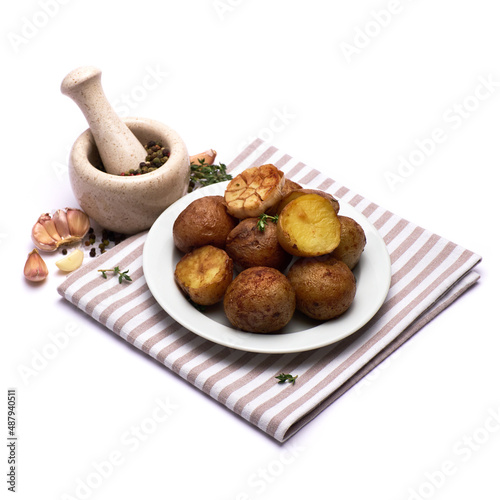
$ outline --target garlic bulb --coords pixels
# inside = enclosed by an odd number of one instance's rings
[[[29,280],[34,282],[43,281],[48,275],[48,269],[45,262],[39,254],[36,248],[33,251],[29,253],[26,263],[24,267],[24,276]]]
[[[54,252],[59,246],[79,241],[85,236],[90,227],[90,221],[88,216],[81,210],[72,208],[67,208],[64,210],[60,209],[56,211],[52,217],[47,213],[41,215],[35,224],[32,229],[32,240],[37,248],[49,252]]]

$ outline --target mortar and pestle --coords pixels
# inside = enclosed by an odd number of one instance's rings
[[[109,103],[104,94],[101,83],[101,71],[93,67],[81,67],[68,74],[61,83],[61,92],[74,100],[87,120],[90,127],[77,138],[70,153],[69,164],[69,175],[71,187],[82,209],[103,228],[128,235],[149,229],[158,216],[169,206],[187,193],[190,173],[190,161],[187,149],[181,137],[171,128],[155,120],[133,117],[121,120]],[[122,176],[121,173],[137,169],[147,154],[143,145],[152,140],[161,142],[162,146],[170,150],[170,156],[166,163],[152,172],[135,176]],[[105,171],[98,169],[100,157]]]

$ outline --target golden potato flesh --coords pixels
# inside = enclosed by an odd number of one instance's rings
[[[233,265],[232,261],[225,251],[219,248],[209,245],[200,247],[183,256],[176,266],[174,277],[179,286],[189,297],[194,302],[200,305],[212,305],[222,300],[227,289],[233,278]]]
[[[339,211],[339,203],[331,194],[324,191],[311,189],[305,189],[301,188],[292,190],[291,190],[284,194],[283,198],[278,205],[276,211],[279,214],[288,203],[293,200],[297,198],[306,194],[317,194],[329,200],[334,208],[337,215]]]
[[[362,227],[352,218],[345,216],[338,216],[341,226],[340,243],[331,255],[335,258],[345,263],[351,270],[356,266],[360,259],[366,244],[366,236]]]
[[[173,237],[175,246],[183,253],[187,253],[195,248],[207,245],[212,245],[220,248],[224,248],[227,236],[232,229],[237,225],[238,221],[228,213],[223,196],[207,196],[195,200],[188,205],[178,216],[175,221],[173,227]]]
[[[309,317],[318,320],[327,320],[335,318],[344,313],[351,305],[354,299],[356,291],[356,282],[354,276],[346,264],[331,257],[299,258],[291,267],[287,275],[296,295],[296,308]]]
[[[274,268],[264,267],[253,267],[240,272],[229,286],[224,297],[224,310],[228,319],[234,327],[244,331],[258,333],[267,333],[276,332],[288,324],[294,314],[295,306],[295,293],[287,277]]]
[[[292,256],[283,249],[278,241],[276,223],[268,222],[264,227],[264,231],[258,228],[259,218],[247,218],[240,222],[229,234],[226,243],[225,250],[232,259],[236,267],[243,269],[259,266],[263,266],[275,268],[279,270],[284,270],[291,261]]]
[[[278,218],[278,239],[281,246],[290,254],[302,257],[309,257],[323,255],[330,253],[337,247],[340,241],[340,223],[334,208],[329,200],[319,194],[306,194],[289,202],[283,209]]]

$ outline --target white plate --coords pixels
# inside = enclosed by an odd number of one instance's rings
[[[391,279],[390,259],[384,242],[375,227],[360,213],[343,201],[340,205],[340,214],[353,218],[363,227],[367,240],[364,252],[354,272],[357,282],[357,289],[355,299],[348,311],[338,318],[325,322],[318,322],[307,318],[297,312],[281,334],[263,334],[247,333],[233,328],[224,314],[222,303],[211,307],[201,312],[188,302],[176,284],[174,278],[175,267],[182,255],[174,246],[172,232],[173,224],[180,212],[195,199],[210,195],[223,195],[227,181],[196,190],[180,199],[163,212],[150,229],[144,248],[143,257],[143,267],[146,281],[151,292],[161,307],[180,324],[195,333],[213,342],[233,348],[252,352],[269,353],[285,353],[305,351],[329,345],[354,333],[369,321],[379,309],[387,296]]]

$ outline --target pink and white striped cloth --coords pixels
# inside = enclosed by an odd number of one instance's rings
[[[271,163],[284,171],[287,177],[301,184],[331,192],[341,203],[348,203],[364,214],[376,227],[385,241],[391,257],[392,281],[387,299],[375,317],[357,333],[330,346],[302,353],[286,354],[260,354],[241,351],[218,345],[200,337],[178,324],[161,309],[149,291],[142,271],[142,249],[148,233],[142,233],[129,238],[104,254],[92,260],[70,275],[57,290],[62,296],[127,341],[152,357],[231,410],[279,441],[285,441],[347,390],[476,282],[480,277],[472,268],[482,259],[476,254],[391,213],[277,149],[257,139],[228,165],[228,170],[234,174],[248,167]],[[128,270],[133,282],[120,285],[117,280],[104,280],[95,270],[117,266]],[[275,376],[283,372],[299,375],[295,384],[277,384]]]

